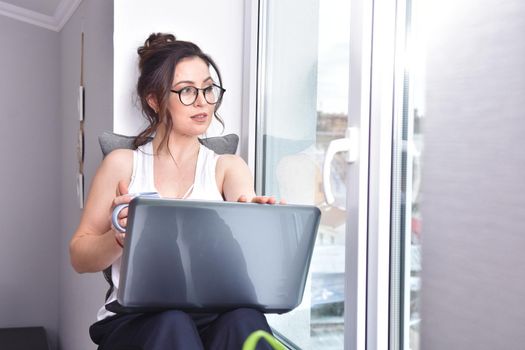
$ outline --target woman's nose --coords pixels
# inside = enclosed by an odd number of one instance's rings
[[[194,104],[197,106],[201,106],[207,103],[207,102],[204,95],[204,90],[197,90],[197,95]]]

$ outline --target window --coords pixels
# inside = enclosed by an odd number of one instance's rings
[[[262,18],[261,33],[264,37],[261,66],[260,83],[263,88],[259,114],[260,119],[258,135],[261,158],[258,163],[257,173],[262,193],[275,195],[284,198],[291,203],[316,205],[322,209],[322,218],[302,304],[288,315],[269,316],[270,325],[291,342],[305,349],[339,349],[343,348],[344,324],[344,288],[346,200],[346,165],[340,153],[332,164],[332,186],[335,196],[335,202],[329,205],[326,201],[322,189],[322,171],[324,155],[330,141],[344,137],[347,126],[349,65],[350,3],[342,0],[305,1],[301,0],[285,1],[269,0],[261,3],[261,9],[266,15]]]

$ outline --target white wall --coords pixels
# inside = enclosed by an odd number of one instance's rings
[[[59,42],[57,33],[5,17],[0,15],[0,129],[2,133],[0,140],[0,182],[2,189],[2,201],[0,205],[0,327],[44,326],[54,350],[56,345],[58,322],[58,276],[60,225],[60,139],[61,127],[58,111]]]
[[[431,0],[431,26],[428,33],[427,78],[427,113],[424,124],[423,195],[422,215],[423,221],[422,350],[461,349],[523,349],[525,342],[525,255],[523,251],[525,246],[525,40],[525,3],[521,0],[466,0],[459,2],[451,0]]]
[[[60,292],[59,337],[60,348],[64,350],[80,350],[97,348],[89,339],[88,328],[96,319],[96,311],[103,305],[107,284],[100,273],[79,275],[72,269],[69,258],[68,243],[79,221],[81,213],[76,193],[76,174],[78,170],[76,151],[77,133],[79,125],[77,109],[77,94],[80,77],[80,46],[81,30],[85,32],[84,64],[85,106],[85,181],[87,194],[92,179],[102,159],[97,137],[105,130],[111,130],[112,124],[113,74],[113,2],[106,0],[89,0],[82,3],[60,33],[60,98],[60,111],[62,131],[60,136],[62,141],[60,174],[62,190],[62,218],[60,248]]]
[[[144,126],[136,101],[135,87],[138,75],[137,60],[138,56],[136,50],[152,32],[171,32],[179,39],[195,42],[201,49],[215,60],[221,71],[224,86],[227,90],[219,112],[226,125],[225,133],[240,133],[241,125],[241,106],[243,31],[244,4],[242,0],[222,0],[178,1],[162,0],[136,1],[115,0],[114,41],[114,131],[123,134],[136,135]],[[208,136],[218,135],[223,130],[218,123],[214,123],[208,132]]]

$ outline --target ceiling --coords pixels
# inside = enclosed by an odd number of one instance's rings
[[[58,32],[69,19],[76,9],[82,0],[0,0],[0,15],[6,16],[18,20]]]

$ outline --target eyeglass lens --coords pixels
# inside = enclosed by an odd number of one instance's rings
[[[192,86],[186,87],[180,90],[179,94],[181,102],[186,105],[190,105],[194,103],[198,96],[199,90],[202,90],[205,100],[210,104],[216,104],[219,100],[221,96],[222,92],[221,88],[215,85],[211,85],[203,89],[199,89]]]

